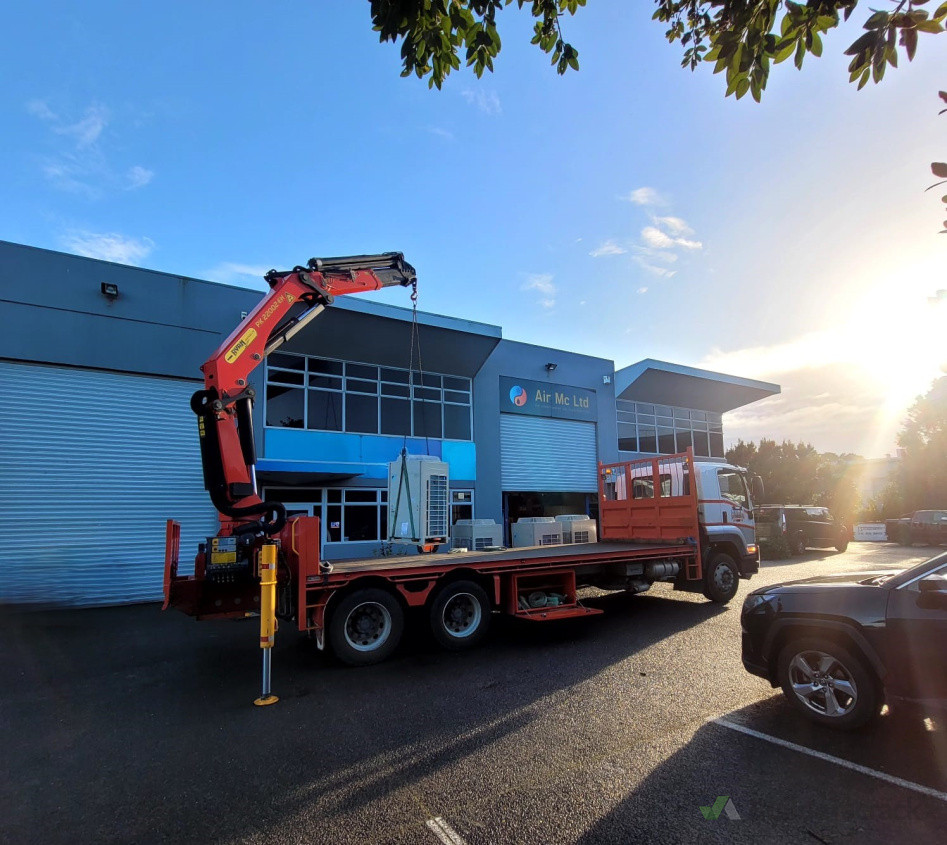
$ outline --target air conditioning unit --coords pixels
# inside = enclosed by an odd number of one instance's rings
[[[555,516],[556,521],[560,523],[562,527],[564,544],[585,543],[592,543],[597,542],[597,528],[596,521],[583,514],[568,514]]]
[[[450,513],[448,471],[448,464],[433,456],[408,455],[404,453],[399,459],[389,464],[388,502],[388,540],[392,542],[429,546],[447,543],[449,536],[449,517]]]
[[[451,527],[452,548],[466,548],[472,551],[481,551],[488,547],[498,547],[502,545],[502,526],[491,519],[460,519]]]
[[[522,547],[546,545],[557,545],[562,544],[562,525],[552,517],[526,517],[518,520],[512,527],[512,538],[514,547]]]

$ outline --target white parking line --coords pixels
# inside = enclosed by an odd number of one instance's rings
[[[942,801],[947,803],[947,793],[919,784],[831,755],[782,739],[762,733],[742,725],[720,718],[716,718],[709,721],[723,727],[793,750],[890,783]]]
[[[436,817],[425,822],[427,826],[437,836],[444,845],[466,845],[465,840],[441,817]]]

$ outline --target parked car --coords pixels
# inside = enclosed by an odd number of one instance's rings
[[[929,710],[947,708],[947,562],[947,553],[942,554],[902,572],[854,573],[819,577],[761,588],[748,595],[742,609],[742,661],[746,670],[779,686],[795,708],[816,722],[842,729],[856,728],[875,718],[884,702],[895,707],[908,703]]]
[[[947,510],[920,510],[914,512],[906,523],[899,527],[899,534],[896,540],[903,545],[921,544],[926,545],[939,545],[947,543]]]
[[[834,518],[827,508],[816,506],[782,505],[763,505],[756,510],[757,540],[763,544],[775,541],[780,535],[785,538],[793,554],[803,554],[809,547],[822,548],[834,547],[840,552],[846,551],[851,535],[851,529]]]
[[[890,518],[885,520],[886,539],[890,542],[901,542],[902,538],[907,536],[902,533],[906,531],[906,527],[909,523],[913,514],[909,513],[896,518]]]

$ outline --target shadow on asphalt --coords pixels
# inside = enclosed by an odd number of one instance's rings
[[[607,611],[603,616],[541,624],[496,618],[485,647],[456,655],[438,650],[415,624],[393,660],[360,670],[338,666],[294,631],[280,631],[273,657],[273,689],[282,699],[274,708],[254,708],[250,702],[259,693],[260,665],[256,620],[200,623],[152,605],[107,609],[3,614],[0,629],[7,647],[0,656],[2,721],[0,733],[6,764],[0,777],[0,838],[9,841],[226,841],[272,835],[282,822],[313,813],[321,825],[346,816],[518,730],[545,712],[544,698],[574,686],[662,640],[724,612],[724,608],[688,596],[612,594],[587,601]]]
[[[653,771],[645,781],[579,840],[582,845],[655,841],[655,814],[665,817],[662,842],[843,842],[876,843],[941,841],[947,818],[947,802],[736,731],[711,721],[700,727],[687,744]],[[916,716],[887,714],[868,727],[856,732],[836,732],[810,722],[791,709],[780,693],[767,699],[724,715],[723,720],[934,789],[947,792],[947,727]],[[728,796],[740,818],[705,818],[700,807],[712,807],[720,796]]]

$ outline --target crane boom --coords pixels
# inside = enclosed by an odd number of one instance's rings
[[[255,469],[256,458],[252,424],[253,389],[248,384],[249,374],[272,352],[320,314],[337,296],[380,289],[392,285],[416,286],[416,273],[399,252],[317,259],[287,271],[271,270],[265,277],[271,289],[262,301],[253,309],[202,366],[205,386],[191,397],[191,409],[197,414],[205,486],[217,511],[230,519],[232,533],[278,534],[286,520],[282,503],[262,501],[256,490]]]

